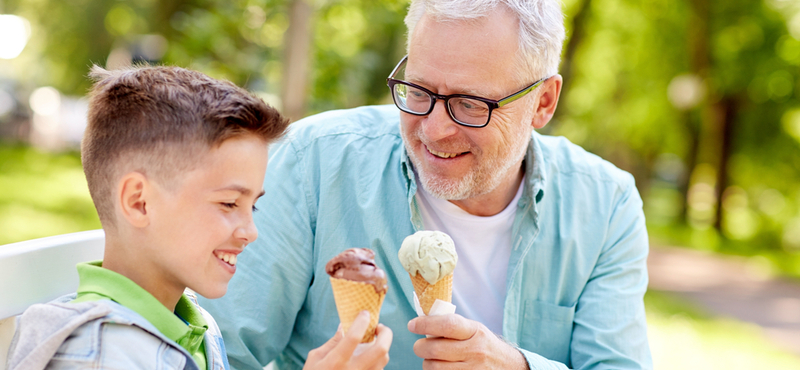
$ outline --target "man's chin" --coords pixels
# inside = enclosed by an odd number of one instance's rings
[[[420,182],[427,192],[438,199],[449,200],[461,200],[469,198],[471,194],[470,190],[466,185],[467,178],[463,178],[459,180],[445,179],[434,179],[420,173]]]

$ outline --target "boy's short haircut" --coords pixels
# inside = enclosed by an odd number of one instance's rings
[[[90,92],[88,120],[81,147],[81,158],[91,196],[103,227],[114,226],[112,193],[120,175],[133,171],[138,171],[168,187],[174,187],[183,172],[192,170],[202,155],[225,140],[243,135],[254,135],[269,143],[281,137],[290,123],[279,112],[245,90],[229,82],[216,80],[198,72],[176,67],[145,66],[109,71],[94,65],[89,75],[96,81]]]

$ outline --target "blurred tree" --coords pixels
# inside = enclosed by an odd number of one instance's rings
[[[404,40],[403,18],[407,0],[342,0],[336,1],[316,0],[177,0],[124,2],[115,0],[8,0],[7,8],[32,20],[41,46],[37,73],[27,73],[33,85],[51,85],[68,94],[83,95],[90,85],[85,76],[91,64],[117,66],[115,57],[123,61],[147,61],[178,65],[202,71],[214,77],[227,79],[256,91],[271,94],[275,104],[279,95],[287,99],[286,106],[294,119],[321,110],[385,102],[388,95],[384,79],[403,52]],[[147,42],[154,35],[165,42],[165,51],[153,58],[147,57]]]
[[[290,8],[289,25],[284,41],[285,49],[283,61],[284,68],[281,98],[284,104],[283,111],[290,119],[295,120],[302,118],[305,114],[308,86],[309,64],[311,43],[313,39],[311,25],[314,10],[307,0],[293,0]]]
[[[645,3],[631,0],[564,0],[569,39],[564,48],[564,89],[556,119],[544,131],[566,137],[632,173],[643,196],[649,221],[657,225],[689,225],[693,230],[745,243],[736,248],[774,251],[799,258],[795,270],[800,274],[800,230],[800,5],[796,0],[653,0]],[[27,56],[20,56],[19,77],[32,87],[51,85],[68,94],[82,95],[90,84],[84,76],[90,64],[113,65],[116,60],[150,60],[196,69],[254,90],[271,103],[280,105],[293,118],[326,110],[390,102],[384,79],[405,52],[405,28],[402,20],[409,0],[141,0],[130,2],[115,0],[5,0],[4,10],[27,17],[35,29]],[[698,239],[714,248],[720,238]]]
[[[800,3],[780,0],[756,1],[729,1],[709,0],[636,2],[624,0],[575,0],[565,2],[572,36],[565,48],[565,88],[557,118],[549,131],[566,136],[634,174],[652,219],[670,223],[687,223],[698,230],[715,226],[723,237],[736,241],[750,241],[744,248],[766,251],[777,250],[796,254],[800,247],[800,233],[791,232],[800,215],[800,112],[797,101],[800,76]]]

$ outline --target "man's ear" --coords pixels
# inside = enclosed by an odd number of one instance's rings
[[[533,118],[532,126],[536,129],[541,129],[551,120],[555,112],[560,94],[563,81],[562,76],[557,74],[543,82],[539,88],[541,90]]]
[[[149,220],[147,198],[149,195],[150,185],[146,176],[139,172],[131,172],[124,175],[118,184],[118,189],[117,194],[119,198],[121,212],[125,220],[133,226],[139,228],[149,226]]]

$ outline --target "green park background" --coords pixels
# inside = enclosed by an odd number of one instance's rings
[[[567,138],[633,174],[642,197],[653,245],[671,245],[754,258],[777,276],[800,279],[800,7],[800,0],[564,0],[568,38],[564,47],[561,70],[565,82],[556,117],[542,132]],[[295,119],[326,110],[391,102],[385,80],[405,49],[404,0],[0,0],[0,14],[12,14],[26,18],[30,37],[22,53],[11,59],[0,59],[0,92],[11,97],[11,108],[0,110],[0,244],[100,227],[85,184],[75,143],[55,145],[36,137],[32,95],[40,91],[56,91],[62,100],[82,102],[91,82],[85,77],[92,63],[111,68],[144,61],[192,68],[248,88]],[[752,325],[714,316],[663,292],[649,292],[646,298],[651,344],[657,369],[715,369],[800,368],[800,359],[776,348]]]

